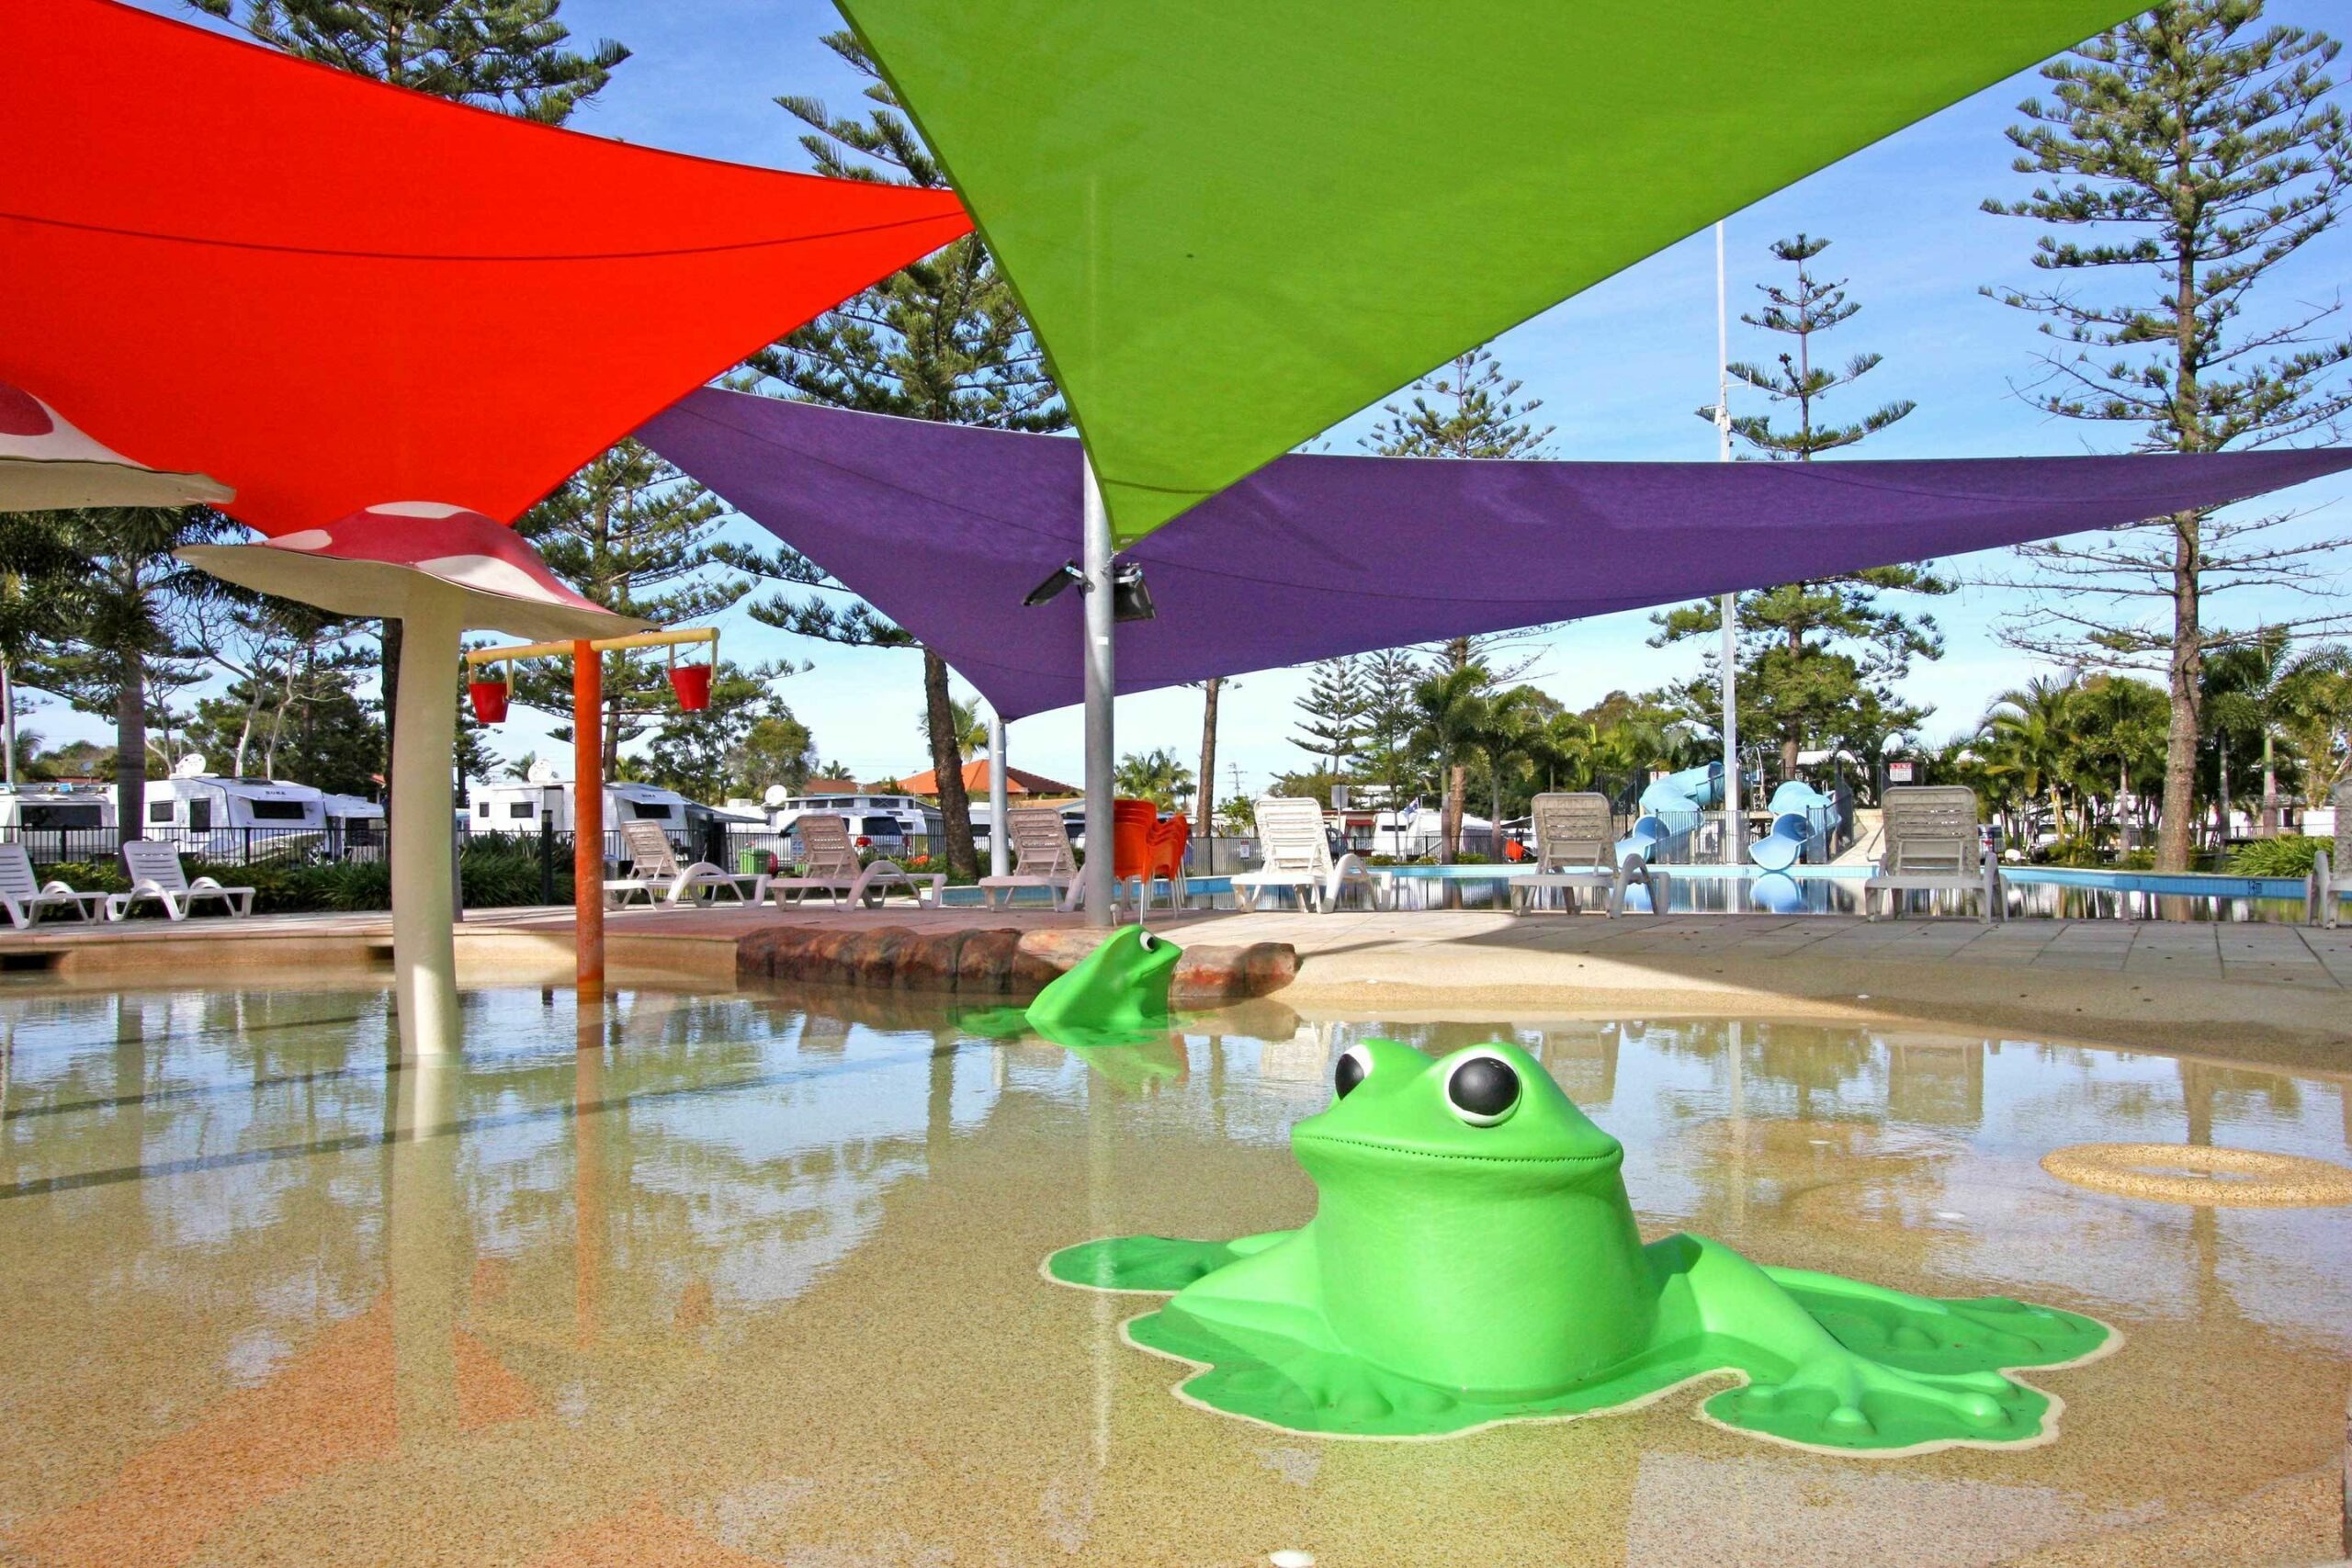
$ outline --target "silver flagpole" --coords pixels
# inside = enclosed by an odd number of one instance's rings
[[[1006,770],[1006,723],[991,703],[990,707],[989,804],[990,814],[990,875],[999,877],[1009,874],[1011,867],[1009,828],[1009,786]]]
[[[1084,768],[1086,861],[1081,872],[1086,925],[1102,929],[1114,925],[1114,767],[1113,703],[1115,693],[1114,642],[1115,623],[1112,574],[1113,545],[1107,514],[1089,460],[1084,468],[1083,496],[1084,650]]]
[[[1745,849],[1743,787],[1740,774],[1736,710],[1736,593],[1727,592],[1720,597],[1721,631],[1724,832],[1722,836],[1722,859],[1726,865],[1738,864]],[[1732,425],[1728,409],[1728,381],[1727,312],[1724,225],[1720,220],[1714,225],[1716,252],[1719,386],[1714,422],[1719,434],[1719,460],[1727,463],[1732,460]]]

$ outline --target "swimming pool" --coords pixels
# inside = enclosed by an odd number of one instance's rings
[[[2305,917],[2303,884],[2294,879],[2202,874],[2165,874],[2041,866],[2004,868],[2008,917],[2088,919],[2301,922]],[[1790,874],[1762,874],[1753,867],[1726,868],[1718,864],[1668,864],[1668,913],[1758,912],[1860,914],[1867,865],[1804,866]],[[1525,869],[1498,865],[1408,864],[1376,869],[1396,891],[1399,908],[1483,909],[1507,908],[1509,882]],[[1908,892],[1909,913],[1975,915],[1978,900],[1951,893]],[[1229,877],[1193,878],[1189,885],[1195,908],[1236,908]],[[950,904],[978,904],[978,888],[950,888]],[[1261,902],[1285,903],[1291,895],[1278,891]],[[1636,908],[1646,900],[1635,893]]]
[[[1261,1562],[1282,1548],[1343,1563],[1971,1563],[2066,1549],[2069,1562],[2233,1561],[2208,1538],[2191,1553],[2166,1529],[2276,1487],[2224,1543],[2246,1561],[2323,1556],[2318,1508],[2352,1371],[2352,1241],[2341,1210],[2218,1210],[2142,1203],[2069,1187],[2038,1169],[2048,1148],[2095,1139],[2217,1142],[2345,1161],[2352,1106],[2344,1079],[1913,1025],[1623,1017],[1392,1022],[1306,1019],[1273,1001],[1191,1019],[1162,1043],[1091,1054],[969,1038],[942,1007],[802,993],[628,990],[582,1023],[565,991],[469,990],[463,1063],[386,1072],[387,998],[365,980],[304,989],[77,991],[41,982],[0,986],[8,1074],[0,1094],[0,1255],[8,1260],[0,1541],[31,1562]],[[1285,1146],[1290,1124],[1326,1104],[1337,1053],[1377,1032],[1439,1052],[1507,1033],[1627,1146],[1626,1179],[1645,1233],[1696,1228],[1757,1257],[1944,1293],[1999,1290],[2097,1314],[2125,1332],[2119,1354],[2042,1380],[2068,1404],[2055,1447],[1871,1463],[1767,1448],[1692,1419],[1700,1390],[1622,1416],[1401,1446],[1327,1441],[1255,1427],[1177,1404],[1178,1369],[1122,1345],[1117,1324],[1148,1304],[1046,1286],[1036,1268],[1052,1248],[1113,1232],[1221,1236],[1298,1224],[1313,1201]]]

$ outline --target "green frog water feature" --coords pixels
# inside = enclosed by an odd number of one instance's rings
[[[1164,1039],[1170,1026],[1169,999],[1173,973],[1183,953],[1176,944],[1139,925],[1119,927],[1077,964],[1046,985],[1026,1007],[989,1010],[969,1014],[959,1021],[967,1032],[994,1039],[1033,1032],[1053,1043],[1076,1048],[1140,1045]]]
[[[2052,1441],[2060,1403],[2006,1373],[2079,1363],[2115,1347],[2117,1336],[2096,1319],[1998,1297],[1931,1300],[1823,1273],[1763,1267],[1705,1237],[1679,1234],[1643,1245],[1623,1182],[1623,1145],[1584,1115],[1528,1052],[1501,1041],[1432,1059],[1402,1043],[1373,1039],[1351,1047],[1337,1066],[1333,1105],[1293,1128],[1293,1152],[1317,1189],[1317,1211],[1304,1227],[1215,1243],[1148,1236],[1106,1238],[1057,1251],[1046,1263],[1049,1279],[1087,1289],[1173,1294],[1165,1304],[1125,1325],[1131,1344],[1196,1364],[1177,1392],[1192,1404],[1290,1430],[1371,1438],[1440,1437],[1509,1420],[1575,1417],[1645,1403],[1692,1379],[1730,1372],[1744,1381],[1706,1399],[1701,1415],[1724,1426],[1798,1446],[1881,1455]]]

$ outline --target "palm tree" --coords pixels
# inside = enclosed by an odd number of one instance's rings
[[[2205,678],[2207,723],[2223,747],[2230,733],[2256,735],[2261,747],[2263,784],[2257,837],[2275,837],[2279,826],[2279,795],[2275,739],[2290,716],[2290,694],[2284,684],[2290,667],[2290,637],[2284,627],[2264,627],[2249,638],[2207,658]],[[2225,825],[2230,803],[2225,797],[2222,806]]]
[[[978,701],[950,700],[948,705],[949,723],[958,755],[967,757],[989,750],[989,726],[982,716]],[[919,731],[928,742],[931,733],[930,709],[928,705],[918,714]]]
[[[1543,733],[1539,714],[1545,698],[1532,686],[1516,685],[1489,697],[1485,721],[1476,740],[1487,763],[1490,783],[1491,832],[1490,853],[1500,854],[1504,786],[1507,775],[1516,772],[1517,765],[1532,760]]]
[[[2120,675],[2100,674],[2086,678],[2068,701],[2077,754],[2067,765],[2068,775],[2086,784],[2096,795],[2112,780],[2112,815],[2119,838],[2129,838],[2123,815],[2125,799],[2135,801],[2142,833],[2148,829],[2148,802],[2160,791],[2169,719],[2169,698],[2164,691],[2145,682]]]
[[[1175,810],[1180,798],[1193,790],[1193,775],[1170,749],[1159,748],[1147,753],[1130,753],[1121,758],[1114,772],[1114,788],[1121,796],[1150,800],[1161,810]]]
[[[1414,689],[1415,747],[1434,759],[1444,790],[1441,821],[1441,863],[1454,863],[1458,853],[1469,753],[1477,748],[1487,721],[1487,688],[1491,679],[1485,665],[1475,659],[1429,675]]]
[[[1545,790],[1580,787],[1591,780],[1596,732],[1591,723],[1577,714],[1561,713],[1553,715],[1529,738],[1526,756],[1544,773]]]
[[[2010,775],[2025,797],[2045,796],[2054,833],[2064,833],[2066,820],[2060,791],[2073,741],[2071,704],[2077,683],[2071,674],[2063,680],[2035,676],[2023,687],[1999,694],[1984,718],[1984,735],[1991,766]]]
[[[2335,784],[2352,773],[2352,648],[2329,644],[2298,654],[2279,678],[2279,733],[2290,743],[2301,768],[2305,803],[2315,806],[2326,804]],[[2346,838],[2341,823],[2336,829],[2339,844]]]

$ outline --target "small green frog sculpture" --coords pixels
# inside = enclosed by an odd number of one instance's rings
[[[1436,1060],[1398,1043],[1373,1039],[1351,1047],[1337,1065],[1335,1103],[1293,1129],[1293,1152],[1317,1189],[1317,1210],[1305,1227],[1220,1243],[1125,1236],[1069,1247],[1047,1258],[1047,1277],[1080,1288],[1174,1294],[1125,1327],[1130,1343],[1197,1366],[1177,1391],[1188,1402],[1288,1430],[1372,1438],[1441,1437],[1509,1420],[1573,1417],[1642,1404],[1692,1379],[1730,1372],[1743,1381],[1704,1401],[1705,1419],[1796,1446],[1879,1455],[2052,1441],[2060,1403],[2004,1372],[2078,1363],[2114,1347],[2113,1331],[2087,1317],[1998,1297],[1928,1300],[1823,1273],[1758,1266],[1719,1243],[1686,1234],[1642,1244],[1622,1177],[1623,1145],[1585,1116],[1530,1055],[1507,1042],[1472,1047]]]
[[[1170,1025],[1169,999],[1172,976],[1183,950],[1137,924],[1118,928],[1079,963],[1049,983],[1025,1008],[996,1009],[967,1015],[960,1022],[969,1032],[997,1039],[1032,1032],[1054,1043],[1079,1048],[1143,1044],[1165,1037]]]

